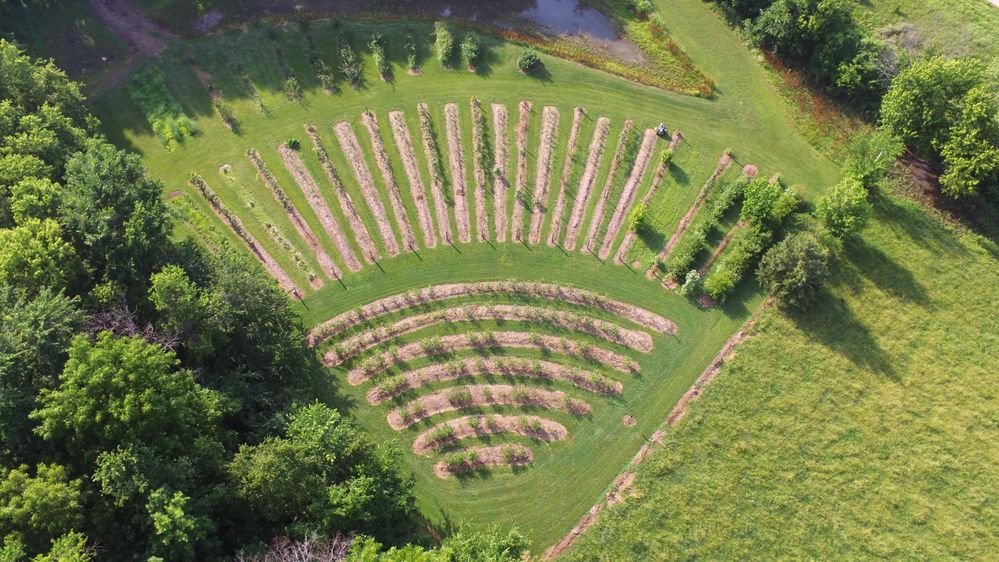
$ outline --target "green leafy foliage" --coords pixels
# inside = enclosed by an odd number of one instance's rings
[[[60,224],[52,219],[41,220],[32,218],[26,220],[20,225],[12,229],[0,229],[0,284],[32,292],[44,287],[53,288],[64,287],[74,279],[79,269],[79,264],[73,247],[64,240]]]
[[[462,58],[470,69],[476,67],[482,53],[481,45],[479,39],[473,34],[468,34],[463,39],[460,46],[460,50]]]
[[[384,38],[379,34],[373,34],[369,42],[368,46],[371,51],[375,66],[381,78],[387,80],[390,78],[391,72],[388,62],[384,44]]]
[[[353,48],[348,44],[344,44],[340,51],[341,70],[351,87],[356,90],[362,87],[364,82],[363,75],[363,64],[356,54]]]
[[[530,73],[536,70],[542,66],[542,63],[540,57],[536,51],[532,49],[525,49],[518,57],[517,62],[517,66],[520,71],[526,73]]]
[[[833,187],[818,200],[815,213],[818,218],[833,235],[840,238],[858,233],[863,227],[872,213],[872,206],[868,199],[868,192],[860,180],[848,177]]]
[[[39,464],[33,472],[25,464],[8,471],[0,467],[0,535],[7,537],[13,536],[30,551],[43,551],[52,540],[79,527],[83,521],[80,497],[80,480],[71,478],[66,468],[58,465]]]
[[[794,233],[772,247],[763,257],[757,272],[758,278],[761,284],[779,305],[787,307],[805,307],[812,304],[817,294],[830,274],[829,265],[829,252],[816,236],[808,232]]]
[[[436,56],[438,61],[445,69],[450,67],[455,55],[455,41],[452,33],[447,24],[441,21],[437,21],[434,25],[435,46]]]
[[[153,67],[138,72],[131,77],[128,84],[128,91],[133,101],[138,105],[145,115],[147,122],[166,148],[172,149],[199,132],[192,120],[185,114],[183,109],[170,92],[162,74]]]
[[[772,227],[778,224],[794,210],[798,203],[798,198],[793,192],[784,188],[780,181],[769,182],[766,177],[757,177],[746,185],[744,191],[744,201],[741,212],[741,219],[756,225]]]

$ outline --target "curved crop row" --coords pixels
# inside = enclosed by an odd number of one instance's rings
[[[586,111],[581,107],[575,107],[573,115],[573,119],[567,147],[567,152],[561,175],[559,190],[551,221],[548,245],[553,246],[557,245],[560,238],[563,217],[569,184],[576,161],[576,154],[578,147],[578,140],[582,119]]]
[[[638,367],[637,363],[621,354],[601,348],[579,343],[569,339],[548,335],[524,332],[498,331],[496,332],[481,332],[430,338],[369,356],[361,365],[350,370],[347,374],[349,384],[356,386],[365,382],[375,375],[385,370],[393,363],[404,363],[421,357],[446,355],[468,349],[492,349],[527,348],[584,358],[588,360],[624,373],[636,372]]]
[[[610,128],[610,121],[605,117],[600,117],[597,121],[590,144],[585,168],[575,195],[575,199],[568,224],[564,245],[567,250],[574,250],[592,189],[597,177],[598,170]]]
[[[426,248],[434,248],[437,244],[436,235],[434,231],[429,207],[427,203],[425,187],[417,165],[414,149],[410,133],[405,121],[404,114],[400,111],[393,111],[389,113],[389,118],[397,148],[399,151],[410,186],[410,192],[416,205],[418,222],[423,233]]]
[[[283,143],[277,147],[286,168],[293,177],[296,183],[305,196],[310,206],[318,218],[327,235],[334,243],[340,253],[342,258],[349,268],[355,271],[361,267],[346,241],[344,232],[323,198],[315,181],[306,168],[298,152],[289,148]]]
[[[520,242],[523,235],[523,213],[525,208],[529,203],[526,188],[528,165],[528,150],[527,150],[530,114],[532,110],[532,102],[524,100],[519,103],[519,118],[517,130],[517,166],[515,180],[515,194],[512,218],[512,240]]]
[[[449,103],[444,106],[445,126],[445,131],[448,144],[448,158],[450,167],[452,188],[454,199],[455,217],[460,242],[469,243],[471,239],[466,192],[465,163],[461,140],[460,126],[457,105],[453,103]]]
[[[602,224],[606,206],[628,147],[629,138],[634,126],[633,122],[629,119],[625,123],[619,137],[618,142],[605,183],[596,205],[587,231],[586,240],[580,251],[592,254],[598,233]]]
[[[271,192],[274,198],[284,209],[294,228],[311,249],[324,273],[329,278],[339,278],[343,275],[338,268],[320,244],[318,240],[287,194],[279,184],[274,176],[255,149],[248,148],[246,154],[256,169],[259,176]]]
[[[217,195],[207,184],[201,176],[195,173],[191,177],[190,182],[203,196],[213,211],[237,236],[285,291],[289,291],[296,296],[300,296],[300,291],[288,275],[283,269],[256,240],[245,227],[239,217],[224,205]]]
[[[366,261],[370,264],[376,262],[380,257],[368,230],[361,220],[354,204],[327,152],[315,127],[311,125],[306,125],[305,129],[313,144],[314,151],[317,156],[329,182],[332,186],[342,212],[349,222],[350,227]],[[334,237],[333,241],[343,256],[349,267],[356,271],[361,267],[354,253],[345,237]]]
[[[507,172],[509,152],[507,135],[508,123],[507,109],[505,105],[493,103],[491,107],[493,115],[494,141],[494,171],[493,183],[495,238],[497,242],[505,242],[507,223],[506,218],[507,214],[506,200],[508,183]]]
[[[312,328],[308,337],[309,345],[314,346],[353,327],[381,316],[416,306],[451,299],[472,296],[503,295],[528,297],[589,307],[616,315],[657,332],[672,335],[678,330],[676,324],[667,318],[643,308],[610,298],[588,290],[548,283],[505,281],[488,281],[486,282],[443,284],[386,297],[343,313]]]
[[[335,134],[360,186],[362,194],[375,220],[389,255],[393,256],[399,254],[399,249],[383,204],[380,198],[370,171],[362,155],[361,149],[356,136],[348,123],[344,121],[334,126]]]
[[[476,357],[476,358],[460,358],[410,371],[385,379],[368,391],[366,397],[370,404],[377,405],[410,391],[432,383],[457,380],[479,376],[496,376],[534,378],[543,380],[568,382],[587,391],[605,395],[616,395],[621,393],[623,389],[622,383],[602,375],[570,366],[543,360],[520,359],[515,357],[499,358]]]
[[[492,415],[470,415],[447,421],[425,431],[416,437],[412,446],[414,453],[425,455],[444,447],[473,437],[505,433],[519,435],[540,441],[548,442],[563,440],[567,435],[567,430],[562,424],[549,419],[531,415],[512,416],[508,415],[496,414]]]
[[[556,134],[560,116],[557,108],[550,106],[545,106],[542,113],[542,127],[535,172],[535,186],[533,196],[529,240],[530,244],[537,244],[540,240],[542,222],[545,215],[545,207],[551,183],[551,176]]]
[[[395,175],[388,157],[376,117],[373,113],[367,111],[362,114],[362,120],[371,138],[372,147],[377,164],[389,193],[390,202],[397,225],[407,248],[413,252],[417,249],[417,241],[411,226],[409,216],[402,199]]]
[[[626,182],[619,200],[610,221],[602,244],[598,254],[601,259],[606,259],[610,254],[614,242],[637,194],[642,179],[648,166],[657,137],[655,131],[651,129],[646,129],[642,144],[629,177]]]
[[[653,347],[652,339],[647,333],[618,326],[610,322],[583,316],[570,312],[551,310],[540,307],[515,305],[481,305],[471,304],[407,317],[392,324],[363,332],[339,342],[325,356],[326,363],[333,366],[371,348],[408,333],[441,323],[475,322],[487,320],[539,322],[551,327],[584,333],[643,352],[650,352]]]
[[[593,409],[587,402],[569,397],[564,391],[552,391],[533,387],[504,385],[468,385],[443,390],[417,398],[405,406],[392,410],[387,416],[388,425],[398,431],[404,429],[431,417],[447,412],[487,406],[508,406],[531,407],[563,411],[576,415],[586,415]]]
[[[523,445],[511,444],[469,449],[450,454],[434,466],[435,474],[440,478],[445,479],[452,475],[479,469],[489,465],[498,466],[505,465],[513,467],[525,466],[533,462],[533,454],[531,450]]]
[[[434,199],[440,237],[447,243],[453,243],[450,221],[447,209],[447,201],[445,197],[445,187],[444,168],[441,159],[438,144],[433,129],[433,124],[428,107],[425,103],[421,102],[417,106],[420,124],[422,142],[427,160],[431,181],[431,192]]]

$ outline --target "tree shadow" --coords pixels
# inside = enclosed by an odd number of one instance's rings
[[[884,291],[898,298],[926,307],[931,306],[931,301],[924,288],[910,271],[901,266],[884,252],[860,238],[852,238],[844,243],[845,253],[854,264],[858,274],[866,278]]]

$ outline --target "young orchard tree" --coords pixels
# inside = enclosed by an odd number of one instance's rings
[[[772,247],[763,257],[756,273],[761,284],[780,306],[790,308],[804,308],[811,304],[829,275],[829,252],[818,238],[812,232],[794,233]]]
[[[830,233],[838,238],[842,238],[856,234],[864,227],[872,212],[872,206],[868,199],[868,192],[861,181],[851,177],[847,177],[833,187],[817,202],[815,214]]]

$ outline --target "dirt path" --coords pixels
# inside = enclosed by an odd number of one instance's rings
[[[657,166],[650,190],[642,200],[642,205],[649,206],[652,201],[670,168],[668,164],[664,165],[661,161]],[[629,231],[615,254],[615,263],[620,264],[624,264],[631,249],[637,237],[637,233]],[[669,148],[670,152],[674,152],[683,138],[682,133],[678,130],[673,133]]]
[[[416,251],[417,243],[406,208],[403,202],[396,178],[387,154],[376,116],[370,112],[365,112],[362,116],[362,120],[369,134],[377,165],[389,192],[390,203],[396,220],[396,224],[402,234],[403,241],[407,249],[411,251]]]
[[[493,103],[491,107],[493,115],[494,141],[494,183],[493,187],[494,207],[495,238],[497,242],[506,242],[507,210],[506,202],[508,183],[507,172],[509,152],[507,135],[508,131],[508,120],[507,109],[505,105]]]
[[[474,194],[475,204],[476,235],[479,241],[486,241],[489,237],[489,225],[487,208],[486,171],[483,166],[487,164],[485,158],[485,118],[481,104],[478,99],[472,98],[470,102],[470,108],[472,120],[473,164],[473,174],[475,182],[475,190]]]
[[[585,110],[581,107],[575,107],[573,115],[573,119],[567,149],[566,157],[560,179],[559,191],[551,220],[548,241],[548,246],[556,246],[560,238],[562,222],[562,218],[564,213],[568,187],[576,161],[576,154],[578,146],[578,138],[583,116],[585,115]]]
[[[525,446],[517,444],[478,447],[464,450],[458,453],[468,455],[468,459],[456,465],[449,465],[444,461],[439,462],[434,465],[435,474],[442,479],[446,479],[451,475],[474,470],[489,466],[498,466],[507,465],[513,467],[527,466],[533,462],[533,452]]]
[[[535,174],[535,186],[532,199],[532,212],[530,225],[529,244],[536,244],[540,243],[541,229],[545,215],[547,199],[551,183],[551,177],[556,135],[560,116],[557,108],[550,106],[545,106],[542,113],[542,127]]]
[[[587,231],[586,240],[580,251],[586,253],[593,253],[597,238],[604,219],[605,210],[618,176],[618,172],[623,162],[628,145],[629,138],[634,127],[633,121],[627,120],[619,136],[618,145],[615,151],[605,183],[596,205]]]
[[[548,442],[563,440],[567,434],[566,428],[560,423],[549,419],[531,415],[516,416],[497,414],[491,415],[471,415],[443,422],[419,434],[411,447],[415,454],[426,455],[443,447],[469,438],[503,433],[519,435],[540,441]]]
[[[695,201],[679,223],[677,227],[665,245],[658,254],[658,260],[664,263],[706,200],[709,193],[721,175],[732,163],[732,157],[726,152],[721,156],[713,173],[705,183]],[[645,274],[648,279],[654,278],[657,273],[654,263]]]
[[[513,241],[520,242],[523,237],[523,214],[528,203],[526,188],[528,165],[528,152],[527,147],[528,141],[529,121],[532,108],[531,101],[520,101],[519,108],[519,115],[517,131],[517,165],[515,181],[515,194],[511,225],[512,231],[511,237]]]
[[[417,165],[413,144],[404,115],[401,111],[394,111],[389,113],[389,118],[397,148],[399,151],[410,186],[410,192],[416,204],[418,221],[424,237],[424,243],[427,248],[434,248],[437,244],[437,239],[433,227],[430,211],[427,203],[425,187]]]
[[[338,172],[329,157],[316,129],[311,125],[306,125],[305,129],[313,143],[314,149],[329,182],[332,186],[342,213],[347,219],[356,241],[360,247],[365,261],[370,264],[375,263],[380,256],[367,229],[361,220],[352,199],[346,189]],[[345,238],[341,239],[334,239],[334,241],[352,270],[357,271],[361,266]]]
[[[126,78],[139,62],[147,58],[156,56],[164,50],[168,41],[177,38],[172,33],[162,28],[147,18],[143,12],[127,0],[89,0],[93,10],[112,32],[128,42],[131,47],[131,51],[126,61],[106,74],[97,82],[90,86],[91,95],[98,95],[109,90]]]
[[[444,242],[449,244],[453,243],[453,238],[444,190],[443,164],[441,162],[438,144],[433,131],[433,126],[428,107],[425,103],[421,102],[417,106],[419,117],[422,143],[424,148],[431,180],[431,192],[434,200],[440,237]]]
[[[389,256],[396,256],[399,252],[399,248],[384,206],[381,200],[369,168],[363,157],[358,140],[351,127],[345,120],[334,126],[335,134],[359,185],[363,196],[375,220]]]
[[[471,237],[467,200],[466,167],[461,141],[461,133],[457,105],[452,102],[444,106],[445,130],[448,147],[448,159],[450,167],[452,191],[454,198],[454,207],[459,239],[463,243],[470,243]]]
[[[626,469],[615,478],[610,488],[603,498],[591,508],[578,524],[557,543],[544,552],[540,560],[549,561],[556,560],[570,548],[580,536],[596,522],[601,512],[606,508],[622,501],[627,490],[634,482],[637,468],[648,456],[652,449],[660,443],[665,436],[668,428],[674,426],[683,419],[691,402],[697,399],[704,390],[718,375],[723,365],[734,357],[737,346],[751,336],[752,329],[763,312],[771,304],[768,298],[739,331],[728,339],[719,352],[675,405],[666,418],[660,429],[653,433],[648,443],[642,446],[633,458]]]
[[[579,388],[602,395],[619,395],[623,390],[623,383],[594,372],[543,360],[533,360],[513,358],[488,358],[479,357],[453,360],[446,363],[439,363],[407,372],[383,381],[367,392],[366,397],[370,404],[377,405],[410,391],[432,383],[453,381],[483,375],[500,376],[512,378],[533,378],[543,380],[568,382]]]
[[[623,188],[622,193],[608,225],[599,253],[600,259],[608,259],[614,242],[618,235],[626,217],[630,210],[649,164],[657,137],[655,131],[651,129],[647,129],[644,134],[643,141],[631,173]]]
[[[599,166],[609,133],[610,121],[605,117],[599,117],[589,147],[587,162],[577,190],[567,229],[564,245],[566,250],[574,250],[593,186],[596,180]]]

